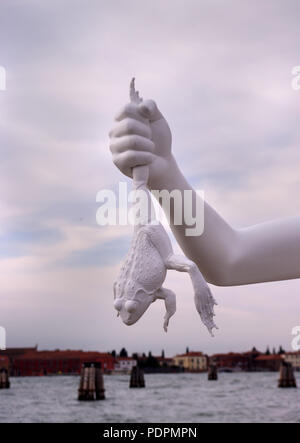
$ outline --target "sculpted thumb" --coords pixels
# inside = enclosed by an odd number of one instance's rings
[[[139,111],[142,116],[146,118],[151,122],[153,122],[162,118],[163,118],[163,116],[159,110],[156,104],[153,100],[143,100],[139,105]]]

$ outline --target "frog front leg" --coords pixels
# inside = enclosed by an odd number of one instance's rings
[[[212,330],[217,327],[214,322],[213,317],[215,316],[214,309],[214,305],[217,305],[205,280],[196,264],[184,256],[172,254],[166,259],[165,264],[168,269],[176,270],[182,272],[188,272],[190,276],[193,285],[194,291],[194,300],[196,308],[199,314],[202,321],[207,328],[210,334],[213,336]]]
[[[163,327],[165,331],[166,333],[168,328],[170,318],[175,314],[176,310],[176,296],[174,292],[168,289],[164,288],[161,288],[156,292],[155,296],[155,300],[158,299],[163,299],[165,302],[166,312],[164,318],[164,322]]]

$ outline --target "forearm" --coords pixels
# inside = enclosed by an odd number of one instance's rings
[[[300,278],[300,218],[286,219],[262,224],[239,230],[234,229],[226,223],[218,213],[205,202],[204,207],[204,233],[199,236],[186,237],[186,229],[191,227],[185,224],[179,225],[174,224],[174,213],[171,211],[170,224],[173,232],[185,255],[197,264],[200,270],[208,282],[221,286],[242,285],[254,283]],[[201,199],[188,183],[180,171],[173,158],[167,174],[163,174],[155,181],[155,185],[158,190],[166,189],[170,191],[177,189],[181,191],[192,190],[194,199]]]
[[[200,215],[204,217],[204,232],[198,236],[186,236],[186,230],[192,227],[187,225],[182,216],[182,224],[179,225],[174,223],[174,211],[171,209],[169,222],[174,235],[186,256],[197,264],[201,272],[208,282],[218,285],[223,285],[226,280],[229,273],[234,254],[232,248],[236,242],[237,232],[230,226],[226,222],[211,206],[204,202],[204,213]],[[195,200],[201,198],[189,184],[177,166],[176,161],[172,158],[168,164],[167,173],[160,174],[152,185],[152,187],[160,191],[165,189],[170,192],[176,189],[182,193],[182,200],[184,197],[184,191],[189,189],[193,194],[193,206],[196,206]]]
[[[238,231],[238,239],[231,279],[233,280],[235,285],[242,284],[284,280],[300,278],[300,217],[293,217],[268,222],[242,229]]]

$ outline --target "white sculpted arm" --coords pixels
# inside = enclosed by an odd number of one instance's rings
[[[300,278],[300,217],[269,222],[244,229],[234,229],[209,205],[205,201],[204,206],[204,233],[199,236],[187,237],[185,232],[190,226],[175,224],[171,216],[170,224],[173,232],[185,255],[196,264],[207,281],[213,284],[221,286],[241,285],[262,282]],[[121,110],[116,117],[117,123],[110,133],[111,141],[110,147],[113,155],[113,161],[124,174],[132,177],[132,168],[141,165],[149,165],[149,177],[148,184],[151,189],[159,190],[165,189],[169,191],[178,190],[182,193],[186,190],[192,190],[194,201],[200,198],[186,180],[179,168],[171,152],[171,134],[168,124],[153,101],[147,100],[139,104],[130,103]]]

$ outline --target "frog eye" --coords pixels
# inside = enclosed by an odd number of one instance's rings
[[[120,311],[122,308],[122,300],[120,298],[116,298],[118,299],[115,299],[114,304],[114,308],[118,311]]]
[[[125,308],[128,313],[132,313],[136,311],[138,304],[137,302],[133,301],[126,301],[125,306]]]

